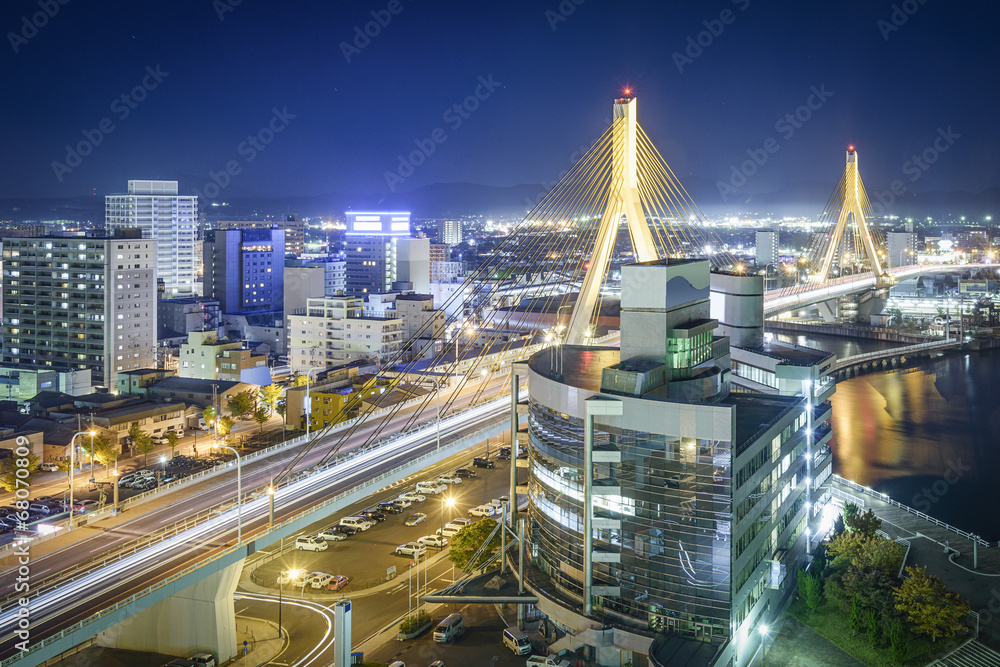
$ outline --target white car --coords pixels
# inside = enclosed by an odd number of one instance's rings
[[[372,523],[360,517],[354,516],[350,517],[344,517],[339,521],[339,525],[345,526],[362,531],[366,531],[372,527]]]
[[[417,540],[417,543],[423,546],[442,548],[448,545],[448,541],[445,537],[438,535],[428,535],[422,537]]]
[[[319,572],[312,572],[306,581],[311,587],[316,589],[325,588],[330,581],[333,580],[334,576],[330,574]]]
[[[59,465],[55,463],[47,462],[48,463],[43,463],[38,466],[38,469],[42,471],[56,472],[59,471]]]
[[[405,509],[410,507],[412,505],[412,501],[406,498],[401,496],[394,500],[392,503],[401,509]]]
[[[422,556],[426,555],[427,549],[426,547],[415,542],[411,542],[397,546],[394,552],[396,555],[411,556]]]
[[[399,498],[407,500],[411,503],[418,502],[423,502],[426,500],[426,496],[422,494],[416,492],[410,491],[412,492],[407,492],[400,495]]]
[[[570,667],[570,662],[565,660],[558,660],[552,657],[536,655],[531,655],[526,661],[526,667]]]
[[[297,550],[312,551],[324,551],[328,549],[328,545],[326,540],[315,537],[296,537],[295,548]]]
[[[462,478],[452,475],[443,474],[438,477],[438,481],[442,483],[449,484],[459,484],[462,482]]]
[[[294,578],[290,570],[283,569],[276,580],[279,585],[286,585],[291,584],[295,586],[302,586],[310,573],[303,571],[297,571]]]
[[[481,517],[489,517],[493,515],[495,511],[495,507],[489,504],[485,504],[470,509],[468,512],[470,516]]]
[[[426,514],[418,512],[412,514],[406,519],[405,524],[407,526],[415,526],[422,522],[426,519]]]

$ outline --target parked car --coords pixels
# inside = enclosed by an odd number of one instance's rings
[[[349,577],[342,575],[334,575],[327,585],[328,590],[334,591],[338,591],[345,587],[350,581]]]
[[[475,457],[473,460],[473,467],[479,468],[490,469],[495,468],[495,463],[491,460],[487,458],[483,457]]]
[[[438,476],[438,481],[444,484],[460,484],[462,480],[460,476],[443,474]]]
[[[410,492],[406,492],[400,495],[399,497],[407,500],[412,503],[417,502],[423,502],[426,500],[426,496],[416,492],[412,491]]]
[[[39,464],[38,469],[42,471],[56,472],[59,471],[59,465],[55,463],[50,462],[47,462]]]
[[[201,667],[216,667],[217,662],[212,654],[208,653],[198,653],[189,659]]]
[[[487,517],[492,516],[495,512],[495,507],[489,504],[485,504],[470,509],[468,512],[470,516],[481,517]]]
[[[360,532],[359,529],[354,528],[349,526],[337,525],[328,530],[339,532],[347,536],[352,536]]]
[[[329,582],[333,579],[333,575],[320,572],[312,572],[306,581],[311,588],[318,589],[325,588]]]
[[[333,526],[322,530],[317,534],[317,537],[329,541],[345,541],[348,535],[345,533],[335,529]]]
[[[374,521],[370,521],[358,516],[343,517],[339,522],[339,525],[351,527],[363,531],[370,529],[374,525]]]
[[[386,516],[378,510],[369,509],[361,512],[359,516],[369,521],[382,522],[386,520]]]
[[[526,667],[570,667],[571,662],[564,660],[559,660],[553,657],[537,655],[531,655],[526,661]]]
[[[473,471],[467,468],[459,468],[455,470],[455,476],[462,478],[474,478],[478,475]]]
[[[405,526],[415,526],[421,523],[426,519],[426,514],[418,512],[416,513],[412,513],[405,521]]]
[[[177,658],[162,666],[165,667],[198,667],[197,663],[196,663],[191,660],[187,659]]]
[[[427,549],[426,547],[415,542],[408,542],[408,543],[397,546],[394,552],[396,555],[409,556],[415,556],[420,557],[426,555]]]
[[[304,536],[296,538],[295,547],[296,550],[312,551],[324,551],[328,549],[327,541],[314,536],[310,537],[306,537]]]
[[[437,480],[430,480],[428,481],[418,482],[416,485],[416,491],[421,494],[430,494],[437,495],[442,493],[447,490],[448,487]]]
[[[412,501],[404,497],[400,497],[391,502],[395,505],[402,510],[408,508],[412,505]]]
[[[502,447],[496,457],[499,460],[509,460],[511,457],[511,452],[510,447]]]
[[[440,535],[427,535],[418,539],[417,543],[424,546],[440,548],[447,546],[449,540]]]
[[[403,509],[391,502],[382,502],[377,505],[379,511],[385,513],[397,514],[402,513],[402,510]]]
[[[87,500],[82,500],[75,504],[77,508],[77,511],[83,512],[87,512],[92,511],[98,506],[98,501],[89,499],[85,499]]]
[[[277,578],[277,583],[280,585],[288,585],[301,586],[309,575],[310,573],[300,570],[296,572],[296,576],[292,577],[292,571],[287,569],[283,569]]]

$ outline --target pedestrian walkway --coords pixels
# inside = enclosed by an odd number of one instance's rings
[[[871,509],[882,521],[882,530],[891,537],[904,539],[911,544],[906,565],[925,567],[928,573],[940,578],[948,589],[957,593],[971,604],[971,610],[978,618],[979,640],[995,649],[1000,649],[1000,548],[994,542],[987,548],[954,528],[916,511],[906,509],[876,493],[859,493],[858,488],[850,483],[843,483],[834,478],[831,486],[864,499],[866,509]]]
[[[1000,653],[993,650],[976,641],[970,641],[946,657],[933,663],[931,667],[1000,667]]]
[[[248,617],[237,616],[236,620],[237,642],[237,655],[223,665],[264,665],[276,660],[288,646],[288,635],[285,631],[279,639],[277,625],[271,622]],[[243,655],[244,642],[246,643],[247,654]]]
[[[766,664],[772,667],[862,667],[862,664],[828,640],[797,620],[786,614],[779,623],[773,645],[769,646],[766,653]]]

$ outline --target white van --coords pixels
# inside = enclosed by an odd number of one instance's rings
[[[340,520],[339,525],[349,527],[361,531],[366,531],[373,525],[368,521],[360,517],[354,516],[349,517],[345,517]]]
[[[326,540],[315,537],[308,537],[302,536],[297,538],[296,537],[295,548],[297,550],[312,551],[324,551],[328,549],[328,546]]]
[[[462,614],[454,613],[447,617],[434,629],[433,636],[434,641],[440,643],[446,643],[451,641],[464,630]]]
[[[502,636],[503,644],[512,650],[515,655],[524,655],[532,652],[532,646],[530,640],[523,632],[515,627],[508,627],[503,631]]]
[[[416,492],[419,494],[432,494],[436,495],[444,492],[447,488],[447,486],[436,481],[424,481],[416,483]]]

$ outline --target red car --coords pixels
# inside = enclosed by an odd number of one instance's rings
[[[334,575],[332,580],[327,584],[328,590],[335,591],[339,591],[348,584],[350,580],[347,576],[341,575]]]

